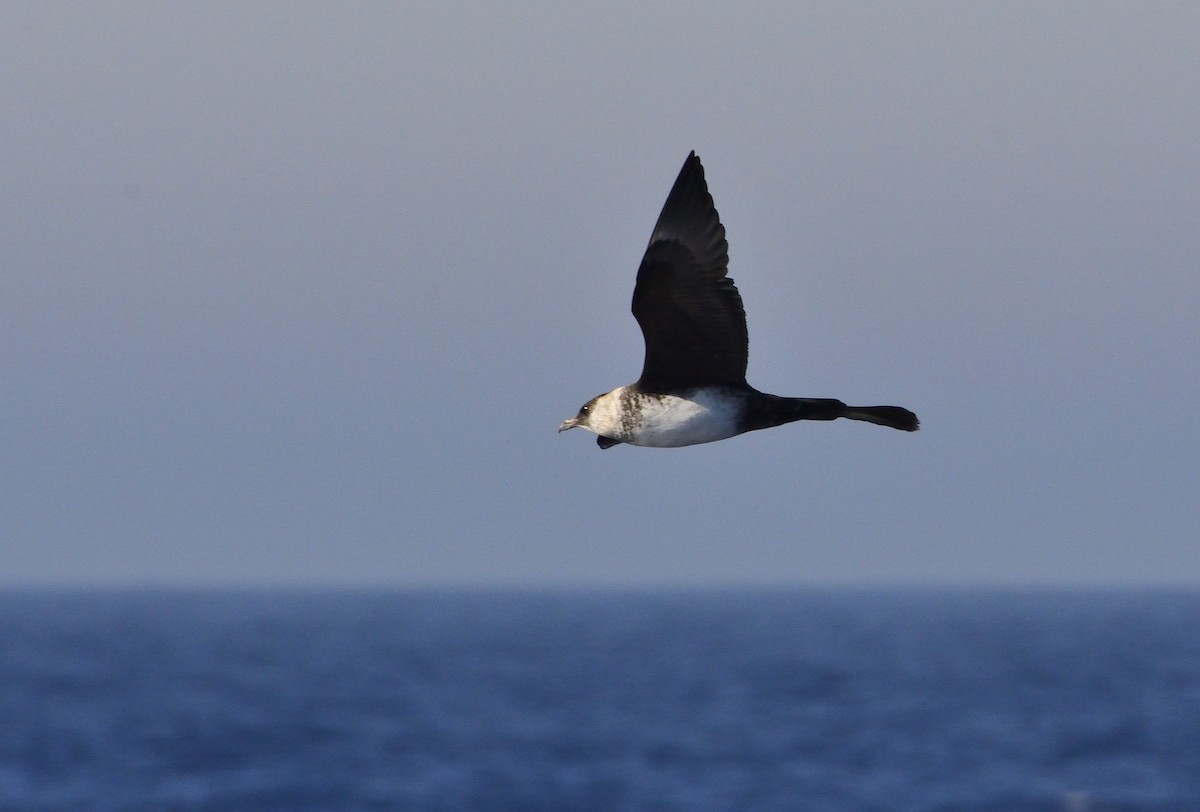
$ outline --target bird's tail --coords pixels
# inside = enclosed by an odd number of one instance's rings
[[[919,421],[916,415],[910,410],[896,406],[872,406],[870,407],[846,407],[845,412],[842,416],[850,419],[863,421],[904,431],[916,431],[919,427]]]
[[[919,421],[916,415],[908,409],[896,406],[880,406],[858,407],[848,406],[840,400],[824,398],[786,398],[772,396],[761,402],[762,407],[754,428],[761,428],[797,420],[834,420],[840,418],[862,421],[905,431],[916,431],[919,427]]]

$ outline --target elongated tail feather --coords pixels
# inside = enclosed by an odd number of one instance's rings
[[[842,418],[868,422],[904,431],[916,431],[919,427],[919,420],[913,412],[902,407],[888,406],[851,407],[839,400],[830,398],[789,398],[759,393],[752,406],[745,416],[746,430],[753,430],[771,427],[798,420],[830,421]]]
[[[843,416],[850,419],[863,421],[904,431],[916,431],[919,427],[919,421],[916,415],[908,409],[896,406],[873,406],[869,407],[847,407]]]

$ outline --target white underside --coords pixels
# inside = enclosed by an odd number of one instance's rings
[[[638,402],[640,419],[636,423],[623,425],[621,440],[632,445],[652,447],[679,447],[722,440],[736,435],[740,408],[737,401],[706,390],[698,390],[683,397],[663,395],[630,395]]]

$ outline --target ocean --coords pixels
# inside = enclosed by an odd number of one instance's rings
[[[0,594],[0,810],[84,812],[379,810],[806,810],[1182,811],[1200,812],[1200,593],[1153,591],[546,591],[475,592],[135,591],[11,591]]]

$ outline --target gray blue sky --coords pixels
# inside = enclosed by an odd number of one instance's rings
[[[1163,584],[1200,585],[1200,137],[1200,7],[1190,3],[768,4],[176,4],[6,3],[0,12],[0,584]],[[798,424],[691,449],[596,449],[590,434],[554,432],[587,398],[637,377],[642,341],[628,307],[637,263],[672,180],[690,149],[700,153],[730,241],[731,267],[750,315],[750,383],[769,392],[911,406],[923,420],[915,436],[850,422]]]

